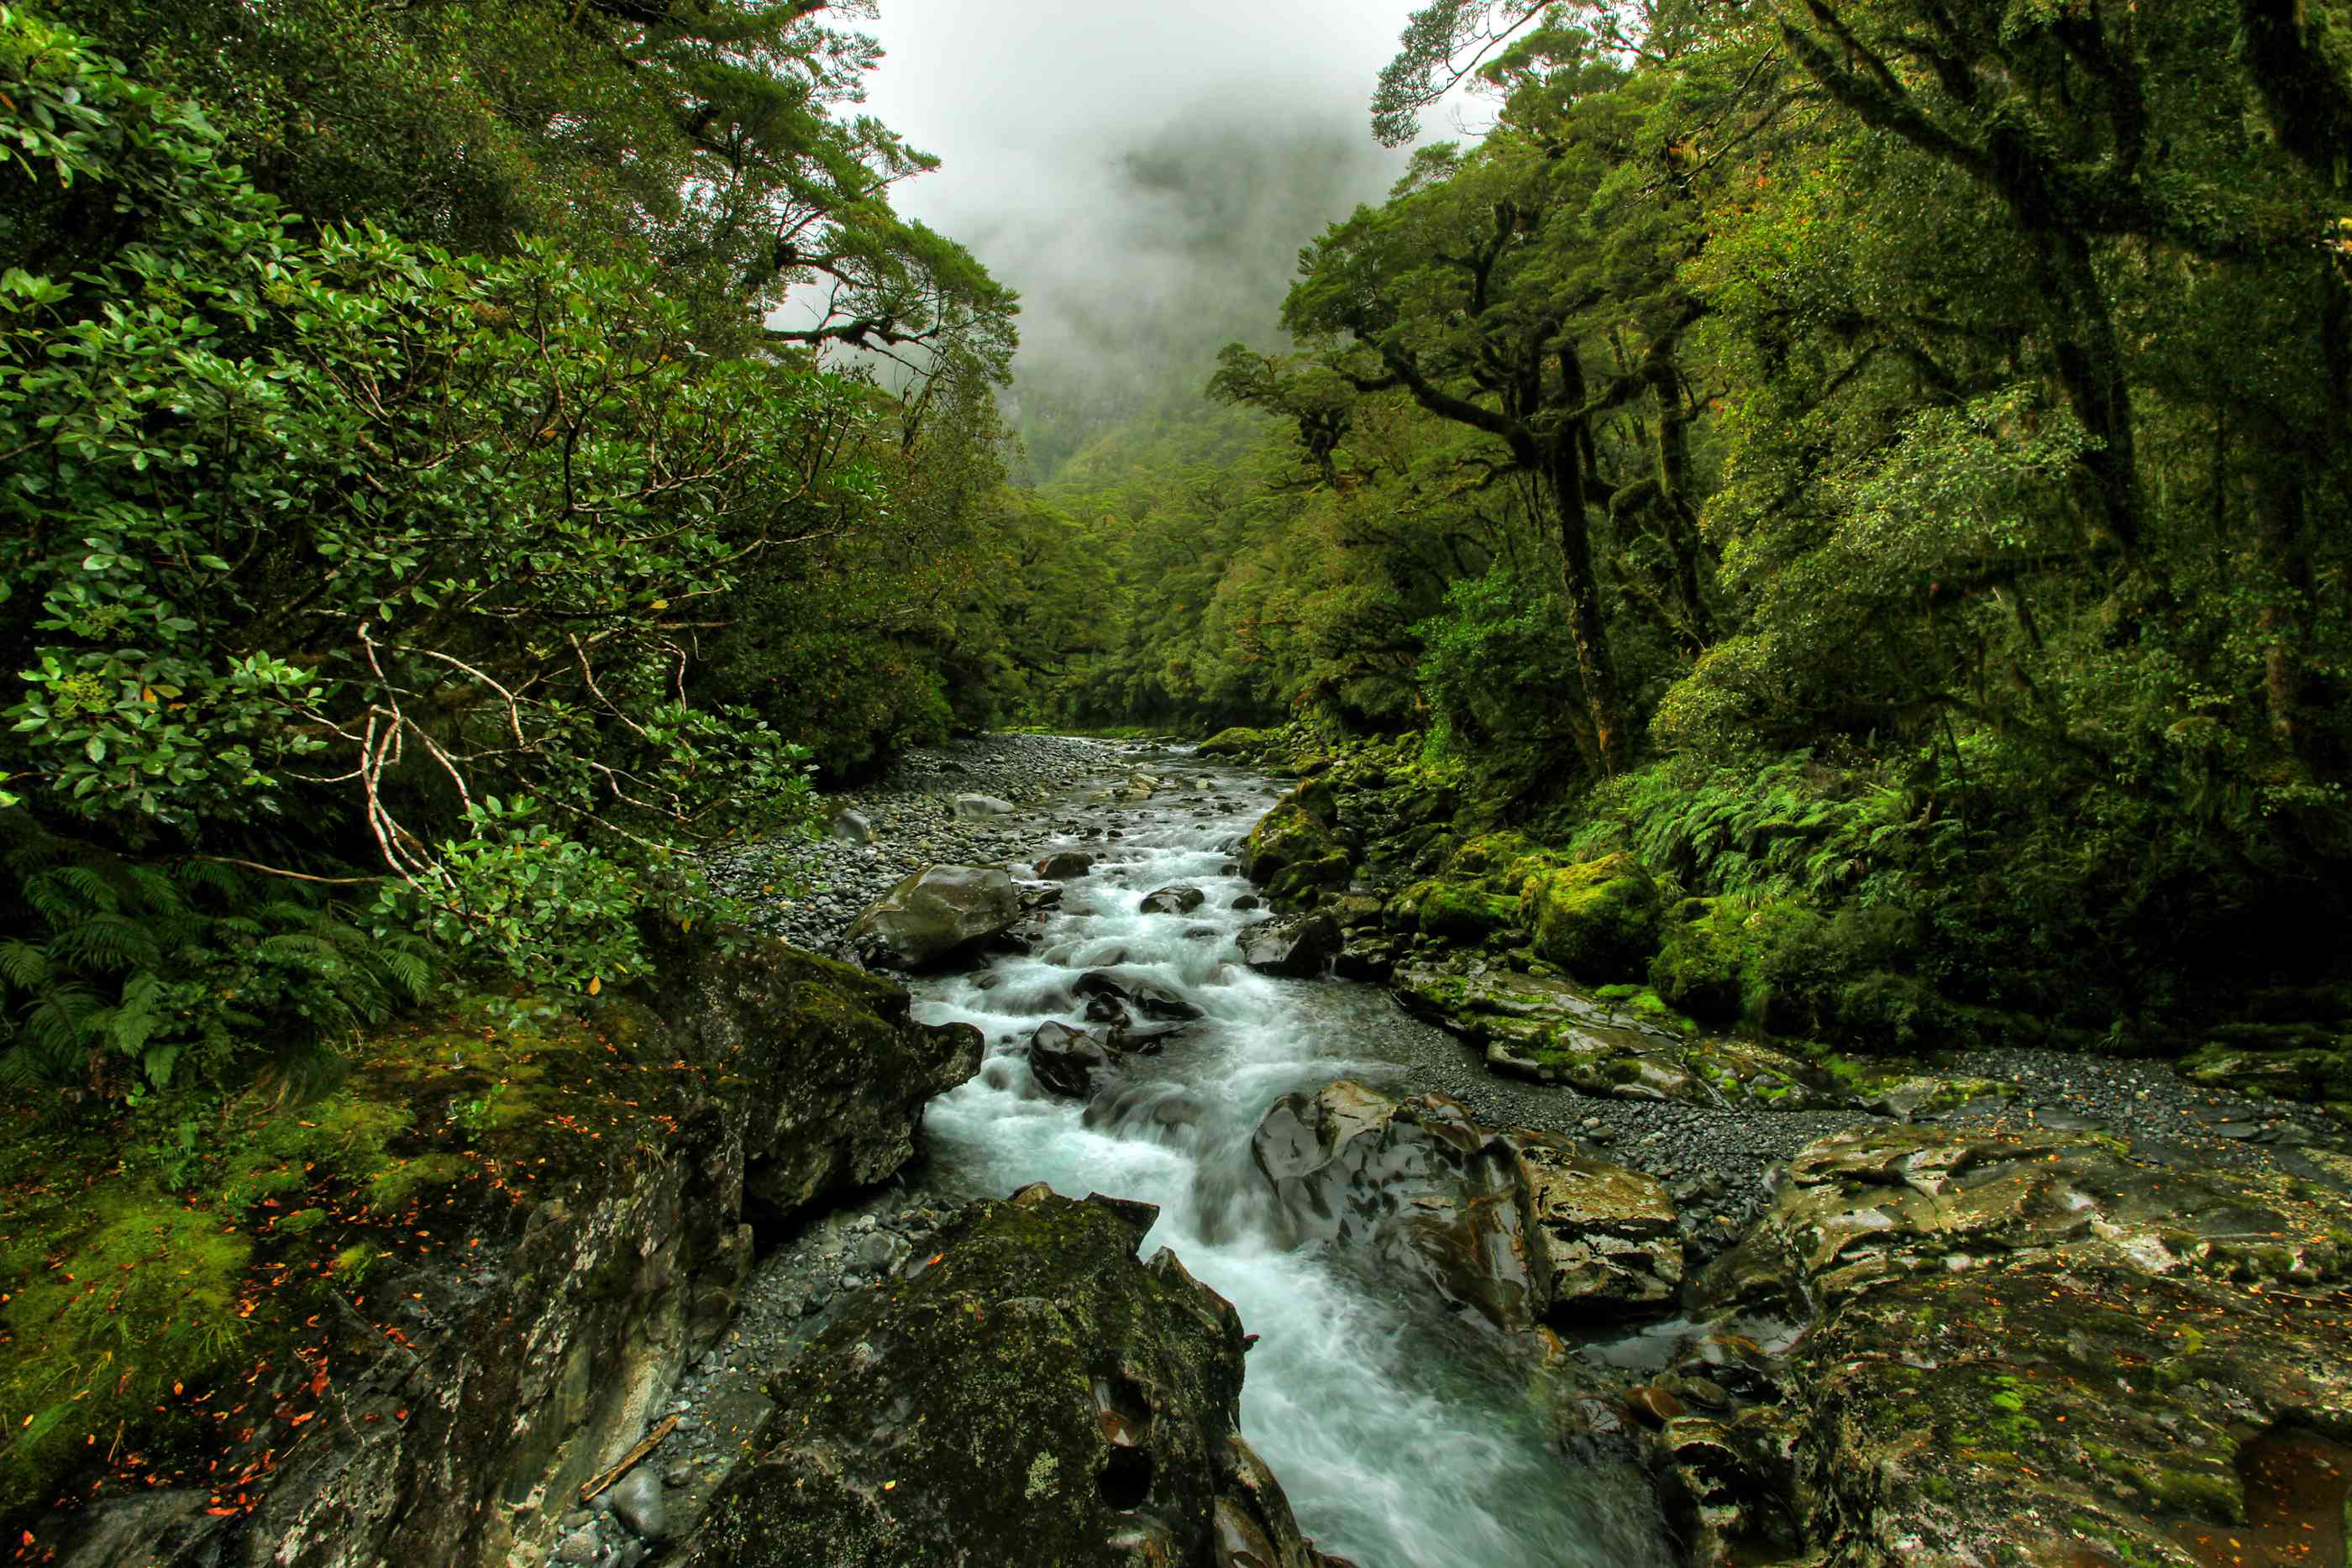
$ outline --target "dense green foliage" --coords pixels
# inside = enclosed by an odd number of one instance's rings
[[[1150,442],[1124,443],[1150,506],[1107,552],[1101,497],[1066,507],[1083,558],[1117,560],[1075,591],[1130,595],[1133,652],[1063,652],[1035,714],[1220,726],[1298,713],[1342,731],[1418,729],[1483,775],[1498,813],[1639,844],[1695,892],[1895,909],[1922,972],[1958,996],[2066,1011],[2097,1027],[2162,1018],[2208,989],[2337,964],[2351,836],[2347,524],[2352,517],[2352,199],[2336,142],[2352,52],[2336,15],[2248,1],[2147,10],[1873,1],[1599,9],[1525,0],[1436,0],[1413,16],[1373,106],[1384,139],[1411,137],[1420,110],[1466,79],[1498,105],[1482,141],[1422,148],[1389,201],[1335,224],[1302,255],[1285,354],[1229,349],[1209,392],[1270,418],[1255,448],[1211,470],[1154,465]]]
[[[804,815],[811,758],[843,766],[948,722],[942,690],[996,466],[987,390],[1009,351],[1011,299],[957,249],[889,215],[883,189],[921,162],[873,122],[827,117],[871,52],[794,5],[656,26],[590,9],[503,23],[321,7],[89,14],[84,20],[151,43],[143,82],[86,39],[30,11],[0,13],[0,94],[11,200],[0,211],[0,596],[10,607],[5,740],[5,1070],[134,1094],[187,1071],[232,1082],[239,1049],[327,1040],[476,959],[534,985],[597,988],[643,967],[637,922],[710,911],[681,849]],[[816,362],[824,344],[924,357],[903,399]],[[798,327],[765,324],[790,289],[824,287],[829,305]],[[501,99],[541,103],[547,136],[520,139]]]

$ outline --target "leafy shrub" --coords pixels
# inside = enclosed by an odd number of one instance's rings
[[[289,883],[209,862],[142,862],[47,834],[17,810],[0,819],[13,900],[0,905],[10,936],[0,940],[0,996],[15,1019],[0,1035],[0,1082],[47,1080],[105,1092],[170,1087],[175,1081],[220,1082],[262,1042],[284,1061],[383,1019],[401,1003],[422,998],[434,975],[433,949],[402,932],[378,935],[359,923],[364,914]]]
[[[871,407],[861,388],[794,364],[712,359],[695,347],[695,317],[645,265],[591,266],[535,242],[498,261],[455,257],[368,229],[300,231],[221,160],[219,138],[197,110],[131,81],[81,41],[25,13],[0,8],[0,249],[26,262],[0,275],[0,591],[14,692],[0,765],[24,813],[10,951],[17,1063],[113,1083],[89,1063],[118,1059],[161,1083],[188,1049],[215,1059],[236,1032],[316,1037],[415,988],[414,932],[542,981],[609,982],[641,969],[633,912],[695,903],[680,847],[807,817],[806,753],[749,711],[697,706],[689,674],[695,629],[758,565],[876,501],[875,470],[854,455]],[[245,890],[216,908],[199,902],[219,861],[294,888],[361,887],[344,904]]]

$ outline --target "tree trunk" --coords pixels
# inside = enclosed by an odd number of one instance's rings
[[[1562,574],[1570,632],[1603,772],[1612,778],[1625,772],[1630,759],[1630,739],[1624,729],[1622,700],[1607,641],[1597,578],[1592,559],[1583,481],[1571,432],[1564,432],[1551,444],[1545,478],[1551,495],[1560,544]]]
[[[1671,359],[1654,355],[1647,373],[1658,408],[1656,458],[1664,533],[1674,568],[1676,591],[1694,642],[1702,649],[1714,639],[1711,619],[1703,597],[1696,515],[1689,501],[1688,415],[1683,406],[1679,375]]]

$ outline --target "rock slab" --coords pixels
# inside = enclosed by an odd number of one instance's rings
[[[1183,1563],[1313,1568],[1332,1563],[1302,1538],[1280,1488],[1237,1429],[1245,1343],[1237,1313],[1163,1249],[1146,1264],[1134,1252],[1156,1209],[1102,1197],[1068,1200],[1040,1186],[966,1208],[939,1236],[932,1257],[849,1308],[771,1385],[778,1410],[674,1561],[686,1568],[808,1568],[881,1563],[953,1562],[975,1568]]]

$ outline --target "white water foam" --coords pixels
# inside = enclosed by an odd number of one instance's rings
[[[1523,1358],[1423,1293],[1366,1277],[1346,1257],[1278,1248],[1270,1238],[1270,1198],[1249,1156],[1250,1134],[1276,1099],[1342,1077],[1393,1084],[1398,1070],[1366,1045],[1387,1000],[1363,985],[1264,977],[1240,963],[1238,936],[1265,912],[1233,907],[1253,891],[1230,867],[1230,847],[1273,801],[1260,779],[1218,772],[1219,791],[1191,802],[1078,809],[1126,834],[1116,841],[1055,836],[1034,852],[1082,847],[1104,857],[1086,877],[1071,882],[1035,952],[919,985],[917,1014],[927,1022],[968,1021],[984,1031],[991,1051],[981,1076],[929,1107],[930,1182],[950,1197],[999,1196],[1034,1180],[1076,1197],[1095,1190],[1160,1206],[1144,1250],[1171,1246],[1191,1271],[1231,1300],[1259,1341],[1248,1357],[1244,1429],[1282,1482],[1303,1527],[1324,1548],[1372,1568],[1664,1568],[1671,1561],[1648,1490],[1633,1476],[1585,1469],[1556,1449]],[[1089,1107],[1047,1094],[1034,1082],[1024,1057],[1030,1033],[1046,1018],[1087,1028],[1073,981],[1102,966],[1126,987],[1147,979],[1178,993],[1204,1015]],[[1170,884],[1199,887],[1206,898],[1189,915],[1144,915],[1142,898]]]

